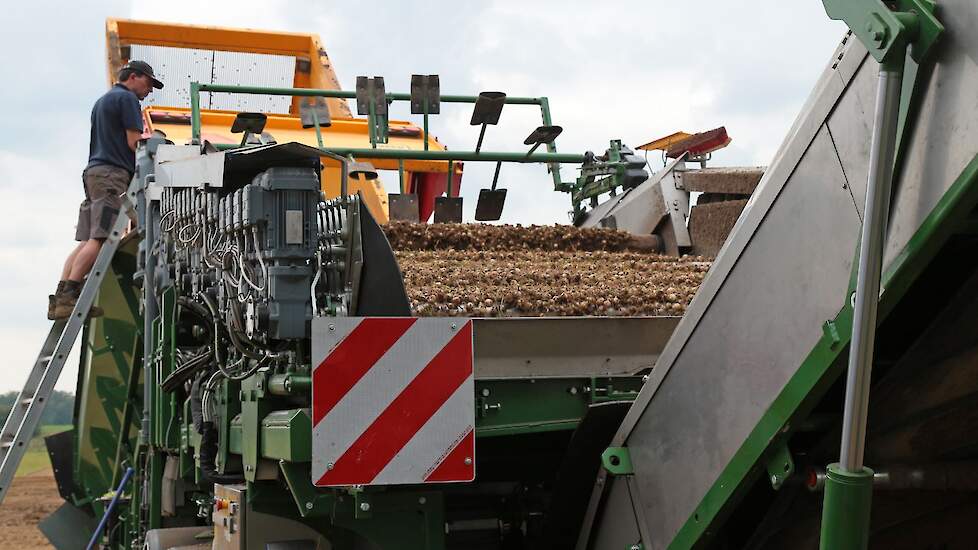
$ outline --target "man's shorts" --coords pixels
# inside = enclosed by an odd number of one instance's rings
[[[75,240],[82,241],[93,239],[103,240],[107,238],[122,205],[121,195],[127,191],[132,176],[126,169],[109,165],[95,165],[84,170],[82,176],[86,199],[80,204]]]

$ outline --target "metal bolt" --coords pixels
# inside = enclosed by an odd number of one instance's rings
[[[455,330],[457,329],[457,325],[454,323],[452,323],[450,328],[454,331]]]
[[[853,292],[850,297],[850,301],[851,305],[854,309],[855,306],[856,298],[856,294],[857,293]]]
[[[332,470],[334,467],[334,463],[330,462],[331,463],[328,463],[326,467],[328,471],[329,470]]]
[[[578,390],[576,386],[570,388],[569,391],[571,395],[576,395],[578,392]]]
[[[470,457],[465,457],[464,462],[465,465],[472,465],[472,458]]]
[[[370,504],[367,502],[364,502],[360,503],[360,510],[364,512],[366,512],[370,510]]]
[[[313,503],[311,502],[307,502],[305,503],[305,507],[307,510],[311,510],[313,507]]]
[[[772,474],[770,480],[771,478],[771,481],[772,485],[777,486],[779,483],[778,477],[776,474]]]
[[[491,392],[489,388],[483,388],[481,391],[482,396],[487,397],[491,394]]]
[[[421,506],[422,505],[426,504],[426,499],[423,495],[422,497],[419,497],[418,502]]]
[[[330,331],[334,331],[335,330],[335,326],[334,324],[330,324],[329,323],[328,328]]]

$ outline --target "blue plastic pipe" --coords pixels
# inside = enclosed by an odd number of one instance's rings
[[[85,550],[92,550],[95,546],[99,537],[114,509],[122,493],[123,489],[135,471],[132,467],[128,467],[107,508],[100,521]]]

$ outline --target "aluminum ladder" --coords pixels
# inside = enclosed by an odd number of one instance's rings
[[[122,208],[83,286],[76,304],[68,319],[54,321],[34,364],[25,385],[13,405],[0,433],[0,504],[4,499],[13,480],[16,471],[26,451],[72,347],[86,321],[93,302],[129,222],[128,213],[132,210],[131,203],[124,199]]]

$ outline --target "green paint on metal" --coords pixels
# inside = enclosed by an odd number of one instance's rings
[[[333,507],[336,496],[332,491],[318,491],[311,483],[310,465],[308,463],[300,464],[282,460],[279,464],[287,485],[294,499],[299,514],[302,518],[327,516]]]
[[[608,447],[602,454],[602,466],[610,473],[616,475],[630,475],[634,473],[629,451],[626,447]]]
[[[841,352],[847,347],[851,336],[852,308],[847,295],[842,311],[831,321],[841,339],[837,341],[825,332],[731,459],[695,510],[670,543],[669,548],[690,548],[697,544],[709,529],[742,495],[751,480],[761,473],[757,463],[769,447],[784,442],[794,426],[803,419],[844,369],[844,360],[840,360]],[[963,223],[978,201],[978,156],[975,156],[953,183],[884,273],[878,323],[882,323],[947,240]]]
[[[352,156],[356,158],[390,159],[442,161],[499,162],[497,161],[520,163],[571,163],[578,164],[583,162],[584,154],[550,153],[535,153],[528,155],[524,152],[499,152],[481,151],[477,153],[472,151],[438,150],[425,151],[385,148],[338,148],[334,147],[322,149],[322,151],[345,157]],[[226,150],[239,148],[237,144],[212,144],[218,150]]]
[[[191,135],[194,143],[200,143],[201,131],[200,104],[200,91],[201,85],[197,82],[191,82],[190,85],[191,122]]]
[[[262,95],[280,95],[296,97],[316,97],[350,99],[356,99],[356,91],[301,88],[291,88],[244,86],[212,84],[204,84],[197,82],[191,82],[190,87],[191,119],[191,135],[194,143],[200,143],[201,123],[200,92],[257,94]],[[506,96],[505,104],[532,105],[539,105],[543,108],[546,103],[546,98]],[[447,103],[475,103],[479,96],[456,95],[441,95],[439,101]],[[370,142],[375,145],[377,141],[387,143],[386,116],[383,116],[383,139],[376,138],[373,118],[382,118],[368,115]],[[385,100],[389,102],[400,101],[411,101],[411,96],[407,93],[386,93]],[[428,151],[428,105],[426,100],[424,106],[424,150]],[[549,118],[549,107],[544,109],[544,119]]]
[[[130,238],[121,244],[103,280],[95,303],[105,311],[105,315],[90,321],[83,332],[74,416],[77,428],[74,432],[73,474],[76,486],[73,500],[78,504],[83,504],[113,488],[112,481],[118,464],[117,451],[119,437],[124,428],[133,429],[123,416],[127,398],[126,388],[134,358],[133,350],[140,345],[138,310],[132,300],[131,280],[135,265],[135,257],[138,241]]]
[[[767,463],[767,474],[772,486],[775,490],[779,490],[783,484],[795,471],[795,465],[787,445],[783,444],[778,447],[770,458]]]
[[[291,462],[307,462],[311,460],[311,434],[312,427],[308,409],[290,409],[271,412],[262,419],[261,424],[260,448],[262,457],[270,459],[283,460]]]
[[[317,97],[351,99],[356,99],[356,91],[350,91],[329,89],[295,88],[244,86],[217,84],[207,84],[192,82],[191,87],[191,95],[193,95],[193,90],[210,92],[237,93],[265,95],[280,95],[302,97]],[[440,95],[439,100],[444,103],[468,103],[473,104],[478,100],[478,96],[464,95]],[[505,98],[505,104],[540,105],[544,98],[509,96]],[[410,93],[386,93],[385,98],[389,101],[411,101]]]
[[[404,194],[406,191],[406,186],[404,168],[404,160],[399,158],[398,165],[399,187],[399,193]],[[323,148],[322,144],[320,144],[320,148]]]
[[[820,542],[820,549],[825,550],[864,550],[868,544],[874,471],[864,467],[861,472],[846,472],[837,464],[830,464],[826,472]]]
[[[596,378],[477,380],[476,385],[476,438],[494,437],[558,431],[575,429],[585,415],[590,404],[611,401],[626,401],[635,399],[642,385],[641,377],[606,377]]]
[[[543,125],[548,126],[553,125],[548,98],[541,96],[540,101],[541,112]],[[552,176],[555,190],[560,190],[562,186],[560,171],[560,163],[556,162],[550,162],[547,167]],[[555,140],[546,144],[547,151],[552,154],[557,152]]]
[[[823,4],[828,16],[832,19],[844,21],[865,46],[874,59],[883,64],[898,63],[902,66],[907,45],[912,45],[911,55],[919,62],[924,59],[945,29],[933,15],[935,4],[929,0],[897,0],[895,10],[891,10],[882,0],[823,0]]]

